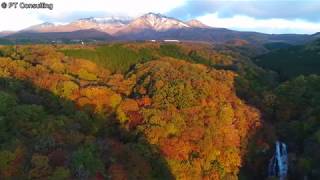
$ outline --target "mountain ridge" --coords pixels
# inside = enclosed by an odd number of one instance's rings
[[[15,34],[9,35],[4,38],[15,42],[22,42],[27,40],[31,40],[35,42],[51,42],[68,41],[78,42],[91,40],[92,41],[106,41],[113,40],[112,36],[106,33],[99,31],[95,29],[86,29],[84,30],[80,30],[69,32],[22,32]]]
[[[90,17],[86,18],[82,18],[63,25],[55,25],[57,24],[47,22],[29,27],[22,30],[23,32],[27,31],[38,32],[68,32],[87,29],[94,29],[110,34],[122,34],[124,33],[141,31],[145,29],[150,29],[158,31],[163,31],[171,29],[187,28],[196,27],[200,27],[200,22],[197,24],[190,24],[190,25],[186,22],[181,21],[177,19],[163,15],[158,13],[153,13],[151,12],[134,19],[131,19],[127,17],[113,17],[115,16],[100,18]],[[202,23],[202,28],[205,25]]]
[[[56,24],[47,22],[29,27],[13,33],[2,35],[2,38],[8,39],[18,39],[22,37],[31,41],[35,39],[40,39],[34,34],[38,33],[46,41],[54,39],[51,37],[61,37],[69,39],[72,37],[78,40],[89,40],[92,38],[79,33],[79,31],[96,30],[94,39],[127,41],[138,40],[159,40],[172,39],[184,41],[201,41],[219,43],[224,43],[236,40],[243,40],[254,45],[259,45],[270,42],[281,42],[293,44],[300,44],[311,41],[317,38],[318,36],[307,35],[289,34],[278,35],[272,34],[267,34],[255,32],[246,32],[231,30],[224,28],[218,28],[209,26],[196,19],[192,19],[188,21],[184,21],[157,13],[150,12],[148,13],[133,19],[126,17],[116,17],[114,16],[102,18],[89,17],[76,20],[67,24]],[[28,37],[26,32],[32,33],[32,36]],[[70,37],[66,37],[67,33]],[[99,39],[96,35],[100,35]]]

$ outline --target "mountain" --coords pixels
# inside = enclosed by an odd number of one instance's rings
[[[152,13],[148,13],[136,19],[131,22],[117,33],[117,35],[122,34],[131,33],[135,33],[144,31],[149,30],[160,32],[168,30],[175,29],[189,28],[191,27],[187,24],[179,20],[161,15],[161,14]]]
[[[126,17],[122,18],[118,17],[96,18],[91,17],[89,18],[85,18],[66,24],[60,25],[56,25],[52,23],[45,23],[33,26],[30,27],[22,30],[24,32],[69,32],[82,30],[93,29],[110,34],[112,34],[116,32],[121,28],[126,25],[130,22],[130,19]]]
[[[191,20],[186,22],[186,24],[190,26],[190,27],[203,28],[210,28],[210,26],[206,25],[200,21],[195,19],[193,19]]]
[[[0,33],[0,37],[8,36],[9,35],[15,33],[14,31],[1,31]]]
[[[279,43],[300,44],[312,41],[318,37],[317,35],[310,36],[310,35],[287,34],[281,35],[266,34],[254,32],[243,32],[231,30],[223,28],[216,28],[208,26],[197,20],[183,21],[157,13],[148,13],[134,19],[127,17],[115,17],[97,18],[91,17],[77,20],[67,24],[58,24],[48,23],[48,22],[30,27],[13,34],[4,35],[4,38],[14,39],[18,40],[22,38],[25,39],[37,39],[54,40],[54,37],[70,39],[74,38],[83,40],[92,39],[93,36],[94,39],[109,40],[119,40],[123,41],[132,40],[149,40],[153,39],[157,40],[174,39],[184,41],[201,41],[219,43],[231,42],[235,40],[242,40],[256,46],[261,46],[266,43]],[[90,31],[89,36],[82,33],[86,30]],[[240,43],[244,45],[248,43]]]
[[[78,20],[67,25],[66,26],[72,27],[76,27],[79,29],[94,29],[110,34],[114,34],[120,30],[122,28],[128,24],[131,20],[128,18],[119,18],[115,17],[101,18],[96,18],[90,17],[92,18],[87,18]]]
[[[182,28],[170,29],[163,31],[157,31],[153,29],[145,29],[141,31],[132,31],[125,33],[120,34],[116,34],[116,38],[120,40],[148,40],[153,39],[157,40],[174,39],[184,41],[199,41],[215,43],[224,43],[229,42],[235,40],[243,40],[248,42],[251,44],[260,46],[266,43],[275,42],[283,42],[291,44],[301,44],[309,42],[315,38],[308,35],[300,35],[296,34],[288,35],[273,35],[261,33],[253,32],[244,32],[231,30],[223,28],[208,28],[190,27],[188,28]]]
[[[290,79],[300,75],[305,75],[316,74],[320,75],[320,56],[319,52],[320,48],[320,39],[304,45],[286,47],[288,48],[277,49],[268,53],[255,58],[254,62],[265,69],[269,69],[275,71],[279,73],[281,79],[284,80]]]
[[[320,38],[320,32],[319,32],[312,34],[312,37],[316,38]]]
[[[46,32],[50,31],[53,32],[53,29],[56,27],[55,24],[47,22],[40,24],[29,27],[21,31],[30,32]]]
[[[153,30],[158,32],[163,31],[175,29],[189,28],[196,27],[208,27],[200,22],[195,20],[190,21],[185,23],[185,22],[172,18],[159,14],[153,13],[149,13],[144,15],[133,20],[127,17],[117,17],[97,18],[93,18],[93,17],[81,19],[67,24],[61,25],[57,25],[50,23],[45,23],[29,27],[21,31],[34,32],[70,32],[79,30],[90,29],[95,29],[99,31],[105,32],[109,34],[115,34],[117,35],[129,33],[134,33],[141,32],[147,30]]]
[[[96,18],[90,17],[92,18],[81,19],[84,20],[92,21],[94,22],[103,24],[116,25],[125,25],[131,22],[133,20],[129,17],[123,17],[109,16],[111,17],[100,18]]]
[[[29,32],[23,31],[12,35],[6,36],[6,39],[13,41],[20,42],[43,42],[62,41],[71,41],[92,40],[99,40],[104,41],[113,39],[113,37],[106,33],[99,31],[95,29],[84,29],[86,30],[81,30],[69,32]]]

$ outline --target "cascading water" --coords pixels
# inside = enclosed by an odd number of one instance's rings
[[[287,176],[288,166],[288,160],[287,149],[286,144],[278,141],[276,141],[275,153],[273,157],[271,159],[269,163],[268,172],[268,176],[275,176],[279,177],[279,180],[285,180]]]

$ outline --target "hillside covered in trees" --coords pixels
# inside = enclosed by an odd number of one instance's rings
[[[289,178],[298,179],[305,177],[316,179],[320,177],[319,156],[314,152],[319,146],[319,116],[320,100],[319,87],[320,77],[316,75],[293,77],[283,83],[282,74],[258,66],[250,59],[271,50],[253,48],[249,45],[229,44],[219,45],[188,43],[173,44],[159,43],[112,43],[110,44],[81,46],[75,45],[28,45],[0,47],[0,179],[113,179],[117,180],[134,179],[263,179],[267,177],[267,166],[274,150],[274,142],[280,139],[288,144],[289,156]],[[267,57],[273,53],[278,53],[285,50],[276,48],[262,57]],[[297,71],[298,76],[304,72]]]
[[[287,46],[287,47],[283,45],[283,47],[269,53],[256,57],[254,61],[259,65],[267,69],[270,69],[274,71],[278,72],[282,80],[287,80],[293,78],[297,76],[302,75],[320,74],[320,62],[319,60],[320,56],[319,52],[320,48],[320,39],[315,41],[307,44],[308,45],[292,46]]]
[[[319,82],[320,84],[319,68],[317,56],[319,52],[317,48],[319,44],[319,40],[301,46],[297,46],[277,48],[266,54],[253,58],[254,62],[266,69],[259,73],[253,70],[238,78],[237,82],[238,95],[260,110],[263,115],[264,124],[262,130],[256,134],[249,149],[247,166],[243,169],[245,174],[251,174],[252,178],[256,179],[264,176],[265,170],[270,159],[265,157],[271,157],[265,154],[270,153],[271,143],[280,140],[287,143],[288,147],[288,162],[289,166],[288,171],[288,179],[319,179],[320,175],[320,171],[318,163],[319,157],[316,152],[320,144],[319,137],[319,107],[320,103],[319,98]],[[269,71],[274,70],[275,72]]]
[[[1,129],[0,174],[1,178],[64,179],[73,178],[86,179],[90,178],[103,179],[207,179],[236,178],[242,164],[249,137],[260,124],[260,115],[258,110],[247,105],[236,96],[233,83],[236,76],[234,72],[213,69],[200,64],[195,64],[169,57],[163,57],[143,63],[137,63],[123,74],[109,70],[90,61],[66,56],[50,46],[33,46],[4,47],[1,51],[0,67],[1,85]],[[137,56],[132,55],[133,62]]]

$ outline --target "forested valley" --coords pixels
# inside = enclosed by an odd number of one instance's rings
[[[76,179],[112,179],[116,180],[135,179],[214,179],[266,179],[269,161],[273,154],[275,142],[279,139],[288,145],[289,168],[288,179],[320,179],[320,155],[316,153],[320,146],[320,65],[317,61],[319,57],[319,43],[316,41],[302,46],[288,46],[278,49],[259,48],[245,44],[168,43],[134,42],[84,45],[21,45],[0,47],[0,179],[47,179],[51,180]]]

